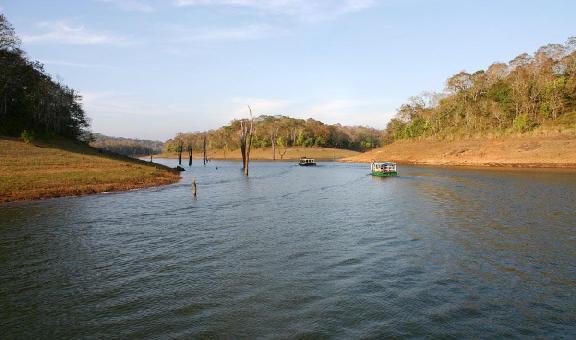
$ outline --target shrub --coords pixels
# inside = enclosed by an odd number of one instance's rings
[[[34,141],[35,137],[35,136],[33,131],[23,130],[20,135],[20,139],[26,143],[30,144],[31,143]]]
[[[512,126],[515,131],[521,132],[525,132],[533,129],[536,125],[536,124],[530,117],[527,113],[525,113],[518,115],[513,121],[513,122]]]

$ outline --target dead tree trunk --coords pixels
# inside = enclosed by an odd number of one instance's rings
[[[283,158],[285,155],[287,151],[288,147],[288,146],[280,144],[282,147],[283,145],[284,150],[282,151],[280,148],[279,151],[280,159],[283,160]]]
[[[270,133],[271,142],[273,155],[273,160],[276,160],[276,144],[277,136],[279,128],[277,127],[273,127]]]
[[[242,155],[243,161],[243,165],[244,175],[247,176],[249,175],[249,168],[250,154],[252,142],[252,138],[254,133],[254,128],[252,111],[249,105],[250,119],[244,119],[240,121],[240,147]]]
[[[183,147],[183,143],[181,142],[180,141],[177,149],[178,153],[179,166],[180,165],[182,164],[182,157]]]
[[[193,150],[192,145],[190,145],[188,146],[189,162],[189,167],[193,166],[192,165],[193,159]]]

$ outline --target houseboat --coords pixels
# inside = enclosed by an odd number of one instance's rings
[[[371,164],[371,172],[372,176],[385,177],[393,176],[397,176],[398,175],[397,170],[396,163],[390,162],[377,162],[373,161]]]
[[[299,165],[302,166],[316,166],[316,163],[314,159],[305,157],[301,157],[303,158],[300,158]]]

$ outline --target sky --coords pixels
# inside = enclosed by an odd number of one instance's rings
[[[247,105],[251,105],[255,114],[281,114],[299,118],[313,118],[330,124],[359,125],[384,128],[399,106],[413,96],[428,91],[442,91],[448,77],[463,70],[470,72],[487,68],[492,62],[507,62],[522,52],[533,52],[544,44],[565,42],[568,37],[576,35],[576,0],[443,0],[69,0],[0,0],[0,10],[14,26],[29,57],[44,63],[46,71],[59,80],[80,92],[94,132],[115,136],[163,140],[173,137],[178,132],[201,131],[220,127],[233,119],[248,116]]]

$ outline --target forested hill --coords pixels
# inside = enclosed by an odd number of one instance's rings
[[[36,135],[49,136],[57,135],[75,139],[84,139],[88,137],[89,122],[81,105],[81,98],[75,90],[54,80],[43,68],[41,63],[30,60],[20,48],[20,41],[13,28],[4,15],[0,13],[0,135],[18,136],[22,135],[26,139],[32,138]]]
[[[133,139],[127,138],[106,136],[106,135],[96,133],[92,135],[94,141],[90,142],[90,146],[106,150],[115,153],[123,155],[135,157],[136,156],[143,156],[161,153],[164,143],[160,141],[147,140]]]
[[[438,137],[452,137],[476,135],[488,132],[511,133],[523,133],[539,127],[552,126],[557,130],[576,130],[576,37],[572,37],[564,44],[549,44],[540,48],[532,55],[524,52],[507,63],[494,63],[487,68],[473,73],[461,72],[449,78],[446,83],[445,93],[434,93],[410,98],[409,102],[400,107],[395,118],[390,121],[386,129],[387,141],[433,136]]]
[[[259,148],[318,147],[336,148],[362,151],[381,146],[383,138],[383,131],[372,128],[359,126],[343,126],[339,124],[331,125],[312,119],[298,119],[280,115],[276,116],[262,115],[254,119],[255,131],[252,142],[253,147]],[[240,120],[233,120],[230,124],[212,131],[189,133],[180,133],[165,143],[164,150],[168,152],[176,151],[180,144],[185,149],[191,146],[194,150],[202,150],[206,138],[207,148],[211,150],[217,149],[234,150],[239,148],[239,142]]]

